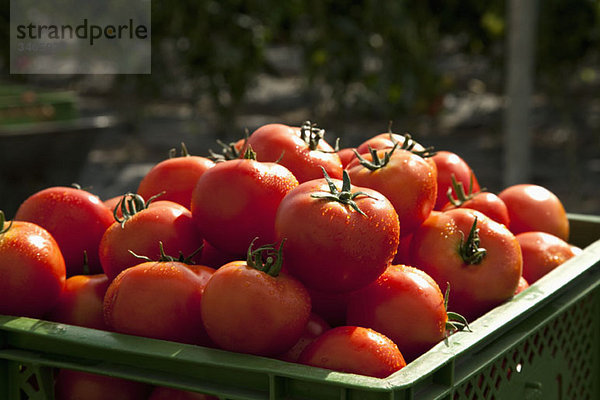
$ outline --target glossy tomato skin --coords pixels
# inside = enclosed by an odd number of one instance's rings
[[[244,255],[253,239],[258,236],[257,246],[275,242],[274,222],[277,209],[284,196],[299,184],[293,174],[285,167],[279,164],[248,159],[223,161],[206,172],[198,182],[192,196],[191,210],[195,222],[205,240],[218,249],[230,254]]]
[[[514,293],[514,295],[516,295],[522,292],[529,287],[529,284],[526,279],[522,276],[521,275],[519,282],[519,283]]]
[[[147,400],[218,400],[217,397],[204,394],[181,390],[176,389],[167,387],[156,387],[152,392],[150,396]]]
[[[158,262],[144,262],[123,271],[112,281],[106,292],[103,305],[104,317],[107,324],[116,332],[198,345],[210,345],[203,326],[201,315],[201,303],[205,286],[202,279],[184,263],[164,261]]]
[[[325,332],[308,345],[298,358],[300,363],[341,372],[360,374],[380,378],[385,378],[404,367],[406,363],[403,356],[394,342],[382,334],[368,328],[353,326],[343,326],[333,328]]]
[[[0,288],[0,314],[40,318],[44,314],[56,304],[65,285],[66,271],[64,259],[57,243],[48,231],[34,223],[19,221],[13,221],[11,226],[4,233],[0,233]]]
[[[294,345],[287,351],[281,355],[278,356],[279,359],[290,362],[297,362],[302,351],[315,339],[323,333],[331,328],[329,324],[321,317],[315,313],[311,313],[302,335]]]
[[[350,299],[347,310],[347,325],[351,325],[368,327],[387,336],[396,344],[407,362],[412,361],[445,338],[446,323],[448,319],[444,303],[444,297],[437,283],[423,271],[409,266],[401,265],[391,265],[377,280],[353,295]]]
[[[436,170],[423,158],[407,150],[396,149],[391,155],[388,163],[384,166],[373,171],[362,165],[358,159],[354,159],[348,166],[347,170],[351,180],[355,185],[370,188],[379,192],[388,198],[394,207],[399,219],[401,236],[410,234],[428,217],[434,207],[437,191]],[[368,161],[372,160],[371,154],[363,154],[364,159]],[[388,150],[380,150],[377,155],[382,158]]]
[[[27,221],[40,225],[51,234],[59,245],[64,258],[68,276],[79,274],[83,272],[84,251],[87,255],[88,266],[91,273],[102,273],[98,252],[98,246],[102,236],[107,228],[115,221],[112,214],[98,197],[90,192],[72,187],[62,187],[58,186],[44,189],[35,193],[24,201],[19,207],[15,215],[15,220]]]
[[[515,235],[520,245],[523,258],[523,278],[530,284],[534,283],[542,277],[568,260],[578,254],[581,250],[573,246],[561,239],[546,232],[534,231],[532,232],[525,232]]]
[[[569,221],[561,201],[556,195],[546,188],[538,185],[530,184],[517,184],[504,189],[498,195],[506,205],[508,209],[510,221],[509,229],[515,234],[531,231],[540,231],[552,234],[568,242],[569,232]]]
[[[470,187],[471,175],[473,179],[472,193],[480,191],[480,186],[474,172],[464,159],[455,153],[443,150],[437,152],[431,159],[435,162],[437,169],[437,178],[438,190],[434,210],[442,210],[448,201],[447,194],[449,188],[452,188],[452,175],[454,175],[456,181],[462,184],[467,193]]]
[[[508,227],[510,223],[509,213],[505,203],[494,193],[484,191],[474,194],[472,198],[465,201],[458,207],[474,209],[481,212],[490,218]],[[446,211],[457,207],[449,202],[442,208],[442,211]]]
[[[377,191],[367,188],[355,186],[351,189],[352,193],[364,192],[353,200],[365,216],[350,206],[333,200],[312,197],[311,195],[331,193],[326,179],[319,179],[303,183],[293,190],[283,199],[277,212],[275,227],[278,240],[288,238],[283,250],[285,268],[311,289],[324,292],[349,292],[365,286],[376,279],[387,267],[396,254],[399,241],[400,228],[397,215],[390,201]],[[332,180],[333,184],[341,191],[342,181]]]
[[[94,400],[146,400],[152,389],[150,385],[143,383],[110,376],[65,369],[61,369],[57,376],[55,386],[55,400],[73,400],[77,399]]]
[[[245,261],[234,261],[223,266],[216,271],[206,286],[202,306],[202,318],[210,338],[220,347],[226,350],[265,356],[273,356],[283,353],[292,347],[301,336],[309,319],[311,308],[309,294],[302,284],[294,278],[283,273],[275,277],[248,266]]]
[[[355,148],[349,148],[351,147],[347,148],[344,148],[337,151],[337,153],[340,158],[341,164],[342,162],[342,167],[345,169],[350,162],[355,158],[355,154],[354,152]]]
[[[205,157],[195,156],[182,156],[167,159],[160,162],[152,167],[140,181],[137,191],[143,198],[148,199],[163,192],[160,196],[160,200],[169,200],[180,204],[189,209],[191,202],[192,193],[198,180],[203,174],[207,170],[213,167],[216,164],[211,160]]]
[[[274,162],[279,159],[278,163],[288,168],[294,175],[300,183],[313,179],[317,179],[323,176],[321,168],[322,166],[332,178],[342,178],[342,164],[339,156],[329,144],[323,138],[319,141],[316,149],[312,150],[306,142],[300,137],[300,128],[281,124],[266,124],[256,129],[249,137],[247,143],[256,153],[257,161]]]
[[[103,330],[110,330],[110,327],[105,323],[103,313],[103,303],[105,294],[109,284],[108,277],[104,274],[96,274],[94,275],[75,275],[67,279],[63,290],[56,305],[45,315],[45,319],[52,321],[68,324]]]
[[[165,254],[177,258],[181,252],[186,258],[202,246],[203,239],[194,222],[190,210],[176,203],[168,201],[155,201],[149,207],[135,214],[123,224],[117,221],[108,228],[100,241],[99,248],[100,261],[104,272],[110,280],[114,279],[120,272],[129,267],[139,264],[140,259],[130,253],[130,250],[139,255],[155,260],[160,259],[160,251],[159,242],[163,243]],[[201,251],[192,258],[191,262],[199,262],[201,255]]]
[[[507,227],[494,221],[478,211],[460,208],[440,213],[432,214],[414,234],[411,244],[411,260],[414,266],[426,272],[440,285],[450,284],[449,308],[465,317],[470,321],[480,316],[511,297],[517,287],[522,271],[523,262],[519,245],[517,240]],[[481,262],[473,264],[467,263],[460,254],[461,243],[467,239],[476,217],[480,242],[479,247],[486,248],[486,253]]]

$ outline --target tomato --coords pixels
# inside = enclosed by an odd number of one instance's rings
[[[160,194],[160,200],[169,200],[180,204],[187,208],[190,208],[192,192],[198,180],[206,170],[211,168],[216,164],[211,160],[204,157],[189,155],[185,147],[182,143],[182,157],[173,157],[162,161],[152,167],[144,176],[140,182],[137,191],[138,194],[147,199],[153,196]]]
[[[18,221],[13,221],[6,226],[3,211],[0,212],[0,314],[33,317],[39,318],[54,306],[57,302],[65,284],[66,272],[64,259],[57,243],[49,232],[34,223]]]
[[[496,222],[475,210],[459,208],[431,215],[414,234],[411,243],[411,260],[414,266],[424,271],[434,279],[438,284],[443,285],[448,282],[451,288],[450,303],[452,310],[463,315],[469,320],[473,320],[513,296],[521,275],[523,262],[518,241],[506,226]]]
[[[481,212],[492,219],[508,227],[510,222],[509,214],[506,205],[496,194],[485,191],[481,191],[473,192],[472,183],[467,194],[462,184],[456,180],[452,174],[452,187],[447,194],[450,201],[441,209],[444,211],[451,209],[460,207],[473,209]]]
[[[569,222],[563,205],[559,198],[548,189],[538,185],[530,184],[518,184],[506,188],[497,195],[504,201],[508,209],[510,221],[509,229],[515,234],[531,231],[540,231],[552,234],[568,242],[569,232]]]
[[[152,388],[150,385],[143,383],[110,376],[65,369],[60,369],[56,379],[55,388],[55,400],[73,400],[77,399],[94,400],[146,400]]]
[[[391,265],[377,280],[354,294],[348,302],[347,315],[347,325],[351,325],[368,327],[387,336],[396,344],[407,362],[410,362],[445,338],[446,330],[446,325],[448,318],[445,306],[444,297],[438,285],[431,277],[421,270],[406,265]]]
[[[300,128],[279,124],[269,124],[261,126],[249,136],[247,143],[256,153],[258,161],[277,162],[290,170],[300,183],[322,177],[321,167],[325,168],[328,174],[334,178],[342,178],[342,164],[339,156],[334,149],[324,140],[324,131],[309,121],[305,121]]]
[[[98,252],[98,246],[102,236],[107,228],[114,222],[114,217],[97,196],[87,191],[72,187],[61,187],[57,186],[44,189],[27,198],[19,207],[15,215],[15,220],[32,222],[46,229],[54,238],[59,245],[64,258],[68,276],[79,274],[83,272],[84,251],[86,253],[90,273],[102,273]]]
[[[161,258],[161,261],[147,261],[128,268],[120,273],[111,283],[106,292],[103,305],[104,317],[107,324],[117,332],[153,338],[200,345],[210,345],[201,317],[201,306],[206,279],[201,278],[184,263]]]
[[[275,221],[275,229],[279,240],[287,238],[284,254],[284,262],[286,270],[299,279],[309,288],[324,292],[348,292],[365,286],[376,279],[387,267],[396,254],[399,241],[400,228],[397,215],[390,201],[380,193],[372,189],[360,187],[352,187],[348,175],[345,170],[343,181],[332,179],[327,175],[322,179],[313,180],[301,184],[285,196],[278,209]]]
[[[103,315],[103,304],[105,293],[108,287],[109,283],[108,277],[104,274],[97,274],[93,275],[76,275],[68,278],[65,283],[64,289],[60,296],[57,304],[45,315],[45,319],[57,322],[96,329],[105,330],[110,330],[109,326],[105,323]]]
[[[300,355],[299,362],[308,365],[342,372],[358,374],[381,378],[385,378],[404,367],[406,363],[403,356],[394,342],[382,334],[368,328],[355,326],[342,326],[333,328],[325,332],[308,345]]]
[[[355,157],[355,156],[354,152],[355,148],[345,148],[338,150],[337,153],[340,158],[341,164],[342,162],[342,167],[345,168]]]
[[[456,154],[448,151],[438,151],[430,158],[435,162],[437,169],[437,175],[438,191],[434,210],[440,210],[448,203],[447,193],[449,189],[452,189],[452,177],[465,188],[470,188],[471,193],[479,192],[481,188],[473,171],[466,161]]]
[[[340,326],[345,324],[346,320],[346,311],[348,300],[354,291],[346,292],[324,292],[312,289],[307,286],[311,299],[312,311],[321,317],[331,326]]]
[[[120,208],[118,207],[123,197],[123,195],[119,195],[107,199],[103,201],[104,205],[111,211],[111,213],[116,213],[116,217],[121,218],[122,216]],[[114,214],[113,215],[114,218]]]
[[[125,211],[123,219],[116,221],[106,230],[99,244],[99,252],[101,264],[105,273],[111,281],[124,269],[139,264],[140,260],[129,251],[154,259],[160,258],[159,242],[162,242],[165,252],[171,255],[177,255],[181,254],[185,257],[192,256],[190,263],[197,262],[200,258],[202,253],[197,250],[202,247],[203,240],[192,218],[191,212],[180,204],[169,201],[157,201],[147,204],[141,196],[129,193],[125,195],[121,201],[131,209]]]
[[[522,276],[521,276],[519,280],[519,283],[514,293],[514,295],[516,295],[522,292],[529,287],[529,284],[526,279]]]
[[[283,354],[278,356],[279,359],[290,362],[297,362],[301,353],[312,341],[330,328],[330,325],[321,317],[315,313],[311,313],[302,335],[294,345],[287,351]]]
[[[258,236],[260,244],[273,243],[275,240],[274,223],[276,211],[283,197],[299,184],[293,174],[285,167],[276,163],[255,161],[253,153],[247,151],[247,159],[231,160],[218,163],[201,177],[194,190],[191,205],[193,218],[202,236],[214,247],[224,252],[239,255],[245,254],[251,241]]]
[[[156,387],[152,392],[148,400],[218,400],[217,397],[204,394],[181,390],[176,389],[167,387]]]
[[[246,261],[234,261],[219,268],[213,275],[206,286],[201,307],[202,318],[209,336],[218,346],[226,350],[265,356],[275,356],[288,350],[297,342],[303,333],[310,316],[311,307],[309,294],[301,283],[287,274],[281,273],[281,245],[275,254],[273,246],[262,246],[253,251],[251,244]]]
[[[436,170],[420,156],[415,154],[410,151],[394,147],[389,150],[380,150],[359,156],[348,165],[347,170],[351,180],[355,185],[374,189],[388,198],[394,207],[400,222],[400,232],[402,236],[410,234],[428,217],[434,207],[437,191]]]
[[[217,269],[221,266],[231,261],[238,260],[240,256],[236,254],[229,253],[218,249],[211,245],[208,241],[204,240],[204,241],[200,263],[207,266]]]
[[[573,246],[561,239],[553,235],[544,232],[536,231],[531,232],[525,232],[515,235],[521,248],[523,259],[523,276],[529,284],[532,284],[552,270],[560,266],[566,261],[579,253],[581,250]]]

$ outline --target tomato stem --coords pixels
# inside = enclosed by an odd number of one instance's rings
[[[409,151],[423,158],[428,158],[436,155],[436,152],[434,150],[434,146],[427,147],[422,150],[416,150],[414,149],[417,143],[417,142],[413,140],[411,135],[408,133],[401,135],[404,139],[401,145],[400,144],[400,149]],[[393,132],[389,132],[389,137],[392,142],[395,145],[400,143],[394,136]]]
[[[483,260],[487,253],[486,249],[478,246],[480,245],[479,230],[477,227],[477,216],[475,218],[466,241],[464,239],[464,234],[460,231],[462,237],[461,242],[459,248],[459,252],[464,262],[468,264],[479,264]]]
[[[6,233],[11,228],[13,221],[11,220],[7,228],[4,227],[6,220],[4,212],[1,209],[0,211],[0,235]]]
[[[186,146],[184,142],[181,142],[181,157],[189,157],[190,155]],[[169,158],[175,158],[176,156],[176,150],[175,148],[171,148],[169,151]]]
[[[325,130],[318,127],[316,123],[312,123],[307,120],[301,125],[300,130],[300,136],[303,141],[308,145],[310,150],[316,150],[320,141],[324,138]]]
[[[192,259],[204,246],[203,244],[189,255],[186,258],[180,250],[178,258],[176,258],[166,254],[164,250],[163,242],[159,240],[159,246],[160,254],[158,260],[154,260],[146,256],[136,254],[133,250],[128,250],[130,254],[138,258],[148,262],[180,262],[186,264],[191,265],[193,264]]]
[[[444,336],[446,340],[450,335],[458,331],[466,330],[472,332],[469,326],[466,318],[460,314],[455,312],[448,311],[448,305],[450,290],[450,284],[448,281],[444,295],[444,307],[446,311],[447,315],[447,320],[445,326],[445,332]]]
[[[322,171],[330,189],[330,193],[315,193],[311,194],[311,197],[320,199],[324,199],[339,202],[343,204],[348,205],[365,217],[367,216],[358,206],[354,200],[357,196],[363,195],[370,198],[376,199],[376,198],[364,192],[360,191],[352,193],[351,190],[351,184],[349,176],[346,170],[343,171],[342,189],[339,191],[327,173],[325,169],[321,166]]]
[[[448,189],[446,194],[449,201],[453,206],[458,207],[462,206],[466,201],[473,199],[477,195],[486,190],[485,188],[481,189],[477,192],[473,192],[474,176],[473,172],[470,175],[469,189],[467,194],[462,183],[457,181],[454,174],[451,174],[451,178],[452,184]],[[453,191],[456,195],[456,198],[453,197]]]
[[[255,237],[252,241],[248,249],[246,262],[249,267],[256,269],[274,277],[278,276],[281,270],[283,261],[282,252],[283,246],[286,240],[284,237],[281,242],[278,249],[276,251],[273,243],[261,246],[254,250],[252,248],[258,237]]]
[[[115,221],[119,222],[124,227],[125,222],[135,215],[137,213],[143,210],[148,208],[148,207],[152,201],[166,193],[167,192],[163,191],[151,197],[146,201],[144,201],[143,197],[138,194],[130,192],[127,193],[122,197],[113,210],[113,214]],[[117,211],[120,209],[121,210],[122,218],[119,218]]]
[[[370,145],[368,148],[371,156],[371,161],[367,160],[358,153],[356,149],[352,149],[359,162],[363,166],[371,171],[374,171],[381,168],[385,167],[389,163],[391,156],[398,147],[399,142],[395,142],[394,146],[392,147],[390,151],[384,151],[383,158],[379,156],[377,149],[373,149]]]

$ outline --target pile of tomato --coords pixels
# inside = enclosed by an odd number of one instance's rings
[[[337,148],[326,142],[324,130],[308,121],[297,127],[271,123],[207,156],[191,156],[183,144],[181,153],[156,164],[143,178],[136,191],[105,200],[82,188],[53,186],[33,194],[21,204],[11,221],[0,217],[0,314],[32,317],[103,330],[222,349],[381,378],[391,375],[473,320],[505,302],[581,250],[568,243],[569,223],[562,203],[551,191],[533,184],[513,185],[496,194],[481,188],[473,170],[459,155],[422,146],[408,134],[376,133],[355,148]],[[99,387],[104,392],[129,393],[126,398],[174,398],[167,388],[150,388],[140,383],[64,370],[57,375],[57,399],[70,398],[83,387]],[[207,398],[199,394],[184,393],[192,398]]]

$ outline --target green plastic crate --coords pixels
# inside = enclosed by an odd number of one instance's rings
[[[52,391],[54,368],[67,368],[114,376],[211,394],[223,399],[295,399],[392,400],[429,399],[452,400],[475,399],[600,399],[600,239],[600,217],[570,215],[572,233],[571,242],[585,248],[583,252],[532,285],[529,289],[470,324],[473,332],[458,332],[389,378],[384,379],[334,372],[272,359],[70,326],[27,318],[0,316],[0,399],[53,399]]]

